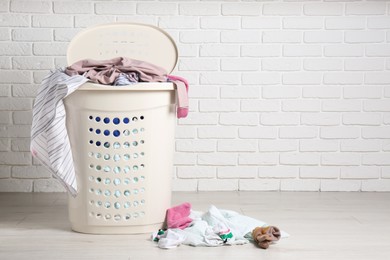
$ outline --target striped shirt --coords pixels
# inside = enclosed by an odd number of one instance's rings
[[[63,69],[58,69],[52,72],[44,78],[38,91],[33,108],[33,119],[31,133],[31,154],[35,157],[45,166],[50,170],[53,174],[72,195],[76,197],[77,191],[77,185],[71,149],[66,127],[66,114],[63,99],[76,90],[76,89],[89,80],[88,78],[79,75],[73,76],[69,76],[63,72]]]

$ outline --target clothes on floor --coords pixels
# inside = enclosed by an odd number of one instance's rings
[[[152,238],[154,242],[155,241],[158,242],[158,246],[161,248],[168,249],[177,248],[175,247],[179,246],[185,241],[186,237],[182,234],[176,233],[173,229],[169,229],[165,231],[160,229],[158,232],[154,233]]]
[[[191,210],[189,217],[192,221],[189,226],[183,229],[177,228],[170,228],[160,235],[156,232],[152,234],[152,239],[158,242],[158,247],[165,249],[173,248],[181,244],[196,246],[207,246],[212,247],[226,245],[241,245],[249,243],[251,241],[257,241],[252,238],[253,230],[257,227],[261,227],[260,231],[264,231],[267,236],[259,237],[259,239],[264,245],[274,243],[280,238],[289,236],[286,232],[280,231],[280,235],[277,234],[277,228],[271,226],[272,228],[264,222],[245,216],[233,211],[227,210],[221,210],[212,205],[211,205],[206,213]],[[164,235],[168,232],[170,237]],[[259,229],[254,234],[258,234]],[[270,237],[272,233],[275,237]],[[173,241],[176,237],[177,241]]]
[[[67,67],[65,71],[69,76],[78,75],[82,75],[87,78],[88,78],[93,82],[101,84],[114,84],[121,85],[125,83],[127,79],[132,82],[137,79],[138,82],[167,82],[168,80],[174,83],[177,89],[177,118],[183,118],[187,116],[189,104],[188,99],[188,82],[184,79],[178,76],[168,75],[165,69],[148,62],[124,57],[117,57],[109,60],[93,60],[89,59],[81,60]],[[120,77],[118,82],[115,81]]]
[[[277,227],[271,226],[267,226],[269,227],[256,227],[252,232],[252,237],[254,241],[260,248],[267,249],[272,242],[277,241],[279,240],[281,235],[280,231]]]
[[[191,204],[189,203],[184,203],[182,204],[171,208],[167,210],[166,218],[167,226],[168,229],[175,228],[183,229],[189,226],[193,219],[189,218],[191,208]]]

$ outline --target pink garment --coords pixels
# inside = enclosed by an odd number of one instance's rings
[[[177,118],[185,118],[188,114],[188,108],[189,104],[188,99],[188,82],[183,78],[167,74],[166,70],[153,64],[143,61],[121,57],[117,57],[110,60],[101,60],[99,61],[87,59],[79,61],[66,68],[65,73],[70,76],[81,75],[89,79],[93,82],[103,84],[113,84],[121,73],[134,75],[134,73],[138,74],[140,82],[166,82],[168,79],[176,85],[177,91]]]
[[[167,210],[166,221],[167,219],[167,227],[168,229],[172,228],[176,228],[183,229],[189,226],[193,219],[189,218],[191,208],[191,204],[187,202],[171,208]]]
[[[172,75],[167,75],[168,79],[176,84],[177,88],[178,100],[177,117],[179,118],[183,118],[187,117],[189,109],[188,94],[189,89],[189,85],[187,80],[181,77]]]
[[[131,73],[135,72],[139,74],[139,78],[141,82],[165,82],[167,79],[166,75],[167,73],[165,69],[147,62],[123,57],[117,57],[110,60],[93,60],[87,59],[79,61],[66,68],[65,73],[70,76],[81,75],[89,79],[93,82],[103,84],[113,84],[118,76],[122,73]]]

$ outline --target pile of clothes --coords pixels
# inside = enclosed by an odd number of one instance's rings
[[[194,246],[206,246],[213,247],[227,245],[242,245],[250,242],[254,242],[261,248],[265,249],[280,239],[290,235],[274,226],[270,226],[263,222],[240,214],[233,211],[219,209],[213,205],[210,206],[207,212],[192,211],[190,203],[186,202],[167,210],[165,228],[157,231],[152,234],[152,240],[158,243],[158,247],[165,249],[175,248],[182,244]]]
[[[139,82],[174,82],[177,89],[177,117],[182,118],[186,117],[188,113],[188,82],[182,77],[172,75],[168,75],[166,70],[163,68],[148,62],[124,57],[119,57],[109,60],[102,60],[100,61],[87,59],[78,61],[65,69],[65,73],[70,76],[75,76],[80,75],[89,79],[89,81],[100,84],[117,86],[128,85]]]
[[[43,79],[35,100],[33,110],[33,118],[31,134],[31,153],[35,157],[45,166],[50,170],[53,174],[73,196],[77,195],[77,185],[70,144],[66,129],[66,111],[63,103],[63,99],[70,95],[87,81],[102,84],[119,86],[132,84],[138,82],[172,82],[176,85],[177,101],[177,117],[182,118],[186,117],[188,113],[188,82],[183,78],[177,76],[169,75],[163,68],[147,62],[123,57],[118,57],[113,59],[100,61],[92,60],[82,60],[77,62],[66,68],[61,68],[53,71]]]

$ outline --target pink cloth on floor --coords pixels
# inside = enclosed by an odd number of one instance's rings
[[[167,218],[166,216],[167,222],[167,227],[168,229],[172,228],[176,228],[183,229],[189,226],[193,219],[189,218],[191,208],[191,204],[187,202],[184,203],[179,205],[171,208],[167,210]]]

